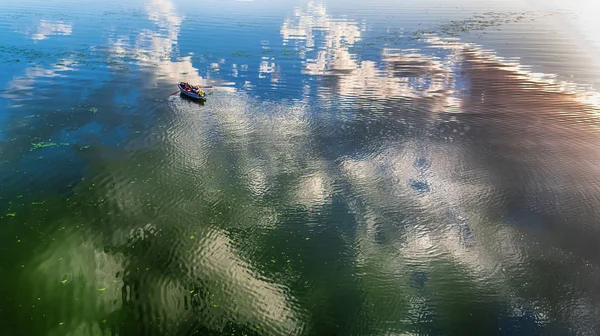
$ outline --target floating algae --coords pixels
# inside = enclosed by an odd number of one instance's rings
[[[33,146],[30,150],[31,151],[37,149],[43,148],[50,147],[58,146],[59,145],[53,142],[46,143],[44,142],[40,142],[38,143],[32,143],[32,147]]]
[[[70,144],[68,143],[62,143],[48,142],[50,143],[43,142],[40,142],[36,143],[32,143],[32,147],[33,146],[30,150],[31,151],[38,149],[49,147],[63,146],[67,146]]]

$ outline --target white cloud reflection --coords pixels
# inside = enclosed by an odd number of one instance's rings
[[[31,39],[38,41],[40,40],[44,40],[51,36],[56,35],[61,35],[66,36],[71,35],[72,31],[72,25],[65,23],[62,21],[51,21],[42,19],[39,23],[34,34],[31,35]]]
[[[306,74],[325,78],[331,83],[318,88],[318,94],[326,105],[333,101],[332,96],[337,95],[356,98],[360,97],[381,99],[394,98],[437,97],[436,110],[441,112],[458,103],[453,97],[454,82],[450,70],[455,64],[455,58],[451,55],[443,59],[422,53],[418,50],[405,50],[386,48],[382,50],[382,67],[375,61],[359,59],[359,51],[353,51],[356,44],[361,41],[365,26],[351,20],[334,18],[327,14],[325,5],[311,2],[303,9],[297,8],[292,17],[286,19],[281,28],[284,44],[293,44],[300,52]],[[316,57],[312,58],[306,55],[316,52]]]
[[[109,44],[111,53],[115,62],[120,62],[119,58],[125,56],[134,58],[142,67],[146,68],[145,73],[152,75],[146,80],[149,85],[156,85],[160,82],[165,82],[173,84],[183,80],[198,85],[207,85],[207,79],[200,76],[198,68],[194,67],[191,55],[179,56],[176,49],[180,32],[180,27],[185,17],[178,13],[173,2],[169,0],[150,0],[145,3],[148,18],[155,23],[156,29],[146,29],[140,32],[134,41],[129,41],[125,38],[118,38]],[[215,86],[222,91],[235,91],[231,86]]]
[[[302,325],[284,286],[275,283],[264,276],[254,271],[250,261],[243,258],[233,242],[226,233],[219,230],[214,230],[207,235],[208,246],[199,244],[193,253],[193,265],[182,265],[182,267],[202,268],[202,277],[221,283],[210,291],[220,292],[226,301],[223,306],[231,306],[229,311],[223,310],[221,317],[236,316],[236,320],[252,325],[259,322],[267,327],[287,335],[299,334],[302,330]],[[198,69],[193,66],[190,56],[176,57],[176,45],[183,17],[177,13],[172,1],[166,0],[152,0],[147,2],[148,17],[156,23],[157,28],[145,30],[132,43],[124,39],[116,40],[110,45],[114,54],[142,54],[147,56],[137,58],[141,65],[148,68],[153,83],[186,81],[196,84],[204,84],[206,80],[198,74]],[[184,164],[192,171],[205,171],[207,162],[205,155],[209,154],[198,144],[209,142],[210,128],[215,126],[213,121],[201,121],[179,109],[185,102],[174,100],[172,108],[179,116],[178,122],[188,121],[178,125],[177,132],[164,141],[173,145],[173,151],[181,152],[181,160],[176,163],[165,162],[165,164]],[[252,166],[256,160],[247,147],[253,135],[253,122],[249,116],[247,102],[236,95],[214,99],[212,115],[227,134],[226,138],[241,151],[242,168]],[[112,196],[125,211],[134,203],[143,198],[143,190],[123,185],[121,190],[130,190]],[[268,174],[258,170],[250,169],[257,178],[250,180],[248,188],[258,193],[264,188],[260,184]],[[167,297],[176,297],[183,287],[179,279],[170,279],[174,283],[169,290]],[[215,314],[217,318],[203,322],[216,330],[223,330],[222,319]],[[165,312],[173,322],[177,320],[177,310],[184,314],[180,307],[173,307],[173,311]],[[235,297],[252,298],[243,303],[234,312],[233,307],[241,304],[233,301]],[[266,63],[262,70],[272,73],[275,69],[274,64]],[[219,95],[228,90],[232,92],[232,88],[219,87]],[[264,167],[260,162],[257,166]],[[218,68],[219,63],[213,65]],[[184,257],[190,256],[187,252]]]
[[[355,246],[357,263],[367,302],[380,307],[374,315],[385,327],[380,333],[400,332],[405,322],[398,319],[399,313],[389,299],[398,295],[407,295],[411,301],[424,299],[417,293],[407,293],[411,274],[417,270],[427,274],[436,272],[436,265],[446,262],[453,264],[493,287],[500,297],[509,300],[516,317],[529,310],[544,324],[555,312],[552,307],[556,305],[570,308],[559,313],[561,319],[577,330],[585,330],[585,324],[591,322],[597,309],[583,292],[566,297],[529,300],[526,290],[537,290],[529,286],[523,291],[514,279],[534,263],[539,253],[543,253],[533,236],[527,237],[521,228],[507,225],[489,214],[502,208],[501,193],[491,176],[490,167],[474,165],[467,146],[447,144],[442,147],[427,139],[391,144],[364,154],[341,159],[340,173],[353,189],[350,207],[358,222]],[[296,10],[294,15],[284,21],[281,31],[285,43],[292,44],[300,51],[305,73],[321,78],[325,84],[317,89],[323,105],[344,97],[353,97],[366,107],[374,120],[387,118],[376,109],[379,104],[393,114],[388,122],[395,122],[411,114],[406,108],[427,102],[417,113],[426,120],[433,121],[439,118],[438,112],[487,114],[490,110],[505,113],[504,108],[525,113],[552,113],[537,105],[543,97],[559,106],[573,105],[571,118],[585,120],[590,132],[597,131],[599,113],[597,93],[583,90],[576,85],[559,80],[552,74],[533,73],[517,62],[509,62],[478,46],[432,36],[424,38],[424,49],[383,49],[380,63],[361,60],[353,50],[362,33],[358,23],[328,16],[325,5],[312,3]],[[471,80],[481,82],[470,86],[479,92],[472,97],[461,96],[457,81],[465,69],[470,69]],[[591,267],[583,278],[589,284],[600,275],[598,267]],[[539,143],[544,139],[553,145],[556,135],[524,140]],[[444,49],[446,56],[432,56],[424,50]],[[506,130],[516,126],[499,124],[489,128]],[[304,182],[312,187],[320,184],[318,178]],[[581,263],[577,256],[562,257],[574,263]],[[551,116],[560,120],[559,114],[568,113],[561,109]],[[413,103],[400,103],[397,98],[407,98]],[[563,180],[569,179],[560,172],[554,172]],[[524,126],[523,139],[530,130]],[[423,168],[415,163],[425,161]],[[508,103],[512,99],[518,99],[518,103]],[[362,105],[354,103],[355,111]]]

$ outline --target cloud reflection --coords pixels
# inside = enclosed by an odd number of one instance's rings
[[[62,21],[51,21],[42,19],[38,25],[35,33],[31,35],[31,39],[38,41],[47,39],[49,37],[54,35],[63,36],[67,36],[72,34],[72,25],[65,23]]]
[[[330,143],[342,141],[348,144],[346,155],[341,157],[340,173],[352,187],[350,206],[358,222],[355,247],[367,301],[377,305],[400,292],[406,293],[411,273],[416,271],[435,274],[443,261],[467,270],[477,281],[493,287],[498,296],[488,293],[478,305],[509,297],[512,312],[518,315],[530,310],[541,324],[558,323],[582,332],[598,328],[594,318],[599,309],[589,299],[591,284],[600,277],[594,245],[600,233],[591,222],[600,215],[592,209],[598,190],[594,177],[600,173],[592,158],[600,155],[596,147],[600,112],[595,92],[583,91],[577,85],[556,80],[556,75],[532,73],[518,63],[505,61],[478,46],[432,36],[425,37],[422,49],[383,49],[381,63],[360,60],[351,47],[361,37],[358,23],[346,22],[342,24],[327,15],[324,5],[309,4],[304,11],[300,9],[282,25],[283,40],[296,41],[306,73],[321,78],[324,85],[318,89],[323,103],[331,102],[340,96],[355,98],[351,116],[357,121],[343,124],[348,130],[326,137]],[[586,269],[586,274],[574,275],[562,270],[560,279],[543,279],[554,286],[556,295],[544,293],[534,273],[543,253],[550,253],[555,263],[573,263]],[[402,331],[405,326],[397,317],[402,314],[403,305],[386,305],[373,314],[385,328],[379,332]],[[423,297],[416,293],[413,300],[444,300],[440,298]],[[522,227],[507,223],[506,216],[521,222]],[[443,50],[446,56],[431,56],[430,50]],[[402,137],[410,129],[418,130],[418,136]],[[304,55],[313,50],[317,53],[316,59]],[[527,227],[536,222],[547,229]],[[323,30],[322,41],[314,32]],[[593,260],[593,266],[586,266],[585,260]],[[557,248],[562,252],[547,252]]]
[[[215,228],[206,234],[206,243],[199,242],[192,248],[193,252],[176,249],[173,253],[174,258],[178,258],[182,268],[178,274],[184,273],[189,269],[202,269],[200,273],[183,277],[201,277],[205,283],[218,283],[217,287],[207,289],[213,293],[219,293],[223,301],[220,315],[216,314],[202,323],[213,330],[223,330],[226,326],[223,321],[234,320],[251,326],[260,323],[265,329],[288,335],[299,334],[303,329],[285,287],[255,271],[251,261],[245,259],[225,231]],[[173,60],[181,23],[184,19],[176,11],[172,2],[167,0],[151,0],[146,7],[150,19],[156,23],[157,28],[143,31],[132,44],[125,40],[118,40],[110,45],[114,54],[142,54],[147,56],[139,59],[140,64],[150,72],[152,83],[165,82],[173,83],[183,79],[192,83],[201,84],[206,83],[192,63],[190,55]],[[174,100],[173,105],[175,113],[182,112],[177,121],[177,133],[171,133],[165,140],[167,146],[173,145],[171,156],[181,152],[181,159],[176,162],[164,162],[166,166],[161,169],[171,170],[180,165],[185,166],[187,171],[205,171],[209,162],[205,156],[210,154],[197,145],[210,142],[209,138],[203,138],[215,124],[210,122],[198,123],[182,110],[186,101]],[[244,101],[233,95],[216,100],[213,115],[221,122],[229,140],[241,151],[248,150],[244,145],[250,142],[248,130],[251,123]],[[111,197],[123,211],[129,211],[146,190],[123,184],[121,191],[127,190]],[[165,295],[170,298],[183,294],[184,279],[179,277],[168,280],[174,284]],[[163,313],[169,321],[178,321],[185,312],[174,306]],[[249,189],[260,190],[261,186],[255,185],[260,179],[254,179]],[[239,160],[248,160],[249,165],[255,159],[249,154]],[[274,71],[268,63],[263,71]],[[220,93],[234,91],[221,88]],[[163,231],[176,229],[163,227]],[[182,236],[176,239],[190,239]]]
[[[304,10],[297,8],[293,17],[284,20],[281,31],[285,43],[294,42],[304,60],[304,73],[323,77],[327,84],[319,88],[318,94],[325,104],[334,100],[333,96],[373,99],[431,97],[437,98],[436,110],[441,111],[450,106],[456,105],[456,101],[452,98],[454,86],[450,68],[454,65],[455,58],[451,55],[444,59],[423,53],[418,50],[383,48],[382,53],[382,64],[369,60],[359,60],[359,54],[352,51],[356,43],[360,41],[363,30],[358,23],[350,20],[334,18],[327,14],[325,5],[310,2]],[[315,50],[316,58],[305,56]],[[317,39],[317,32],[322,33],[324,37]]]
[[[208,81],[199,74],[199,69],[192,64],[192,56],[178,56],[176,47],[180,31],[180,27],[185,17],[177,12],[174,3],[169,0],[151,0],[145,3],[148,19],[155,23],[156,29],[146,29],[140,32],[134,41],[129,41],[125,38],[118,38],[109,43],[113,60],[119,63],[123,57],[132,58],[145,69],[144,73],[151,75],[147,79],[147,85],[155,86],[160,82],[166,82],[172,85],[182,80],[198,85],[206,85]],[[233,92],[234,88],[227,86],[217,86],[219,90]],[[131,59],[127,59],[123,63],[131,63]]]
[[[581,333],[599,330],[596,322],[599,271],[596,244],[600,235],[593,219],[600,218],[597,208],[598,106],[589,102],[593,95],[574,92],[548,74],[531,74],[475,46],[429,36],[421,49],[382,49],[380,61],[362,60],[354,48],[364,32],[357,22],[328,16],[325,5],[312,3],[284,21],[280,31],[286,43],[298,47],[304,73],[322,80],[317,88],[303,82],[306,99],[315,88],[320,98],[315,101],[259,101],[240,92],[218,92],[201,114],[191,102],[173,98],[155,128],[131,142],[154,140],[151,150],[132,150],[146,147],[127,143],[125,160],[106,160],[92,182],[81,182],[81,195],[97,189],[100,201],[86,208],[92,219],[106,209],[106,222],[94,223],[95,237],[76,236],[86,243],[64,246],[74,263],[56,268],[58,255],[44,255],[31,279],[72,272],[86,274],[91,297],[110,280],[105,275],[123,271],[123,279],[116,282],[127,294],[97,301],[101,314],[117,314],[116,307],[102,308],[117,299],[132,324],[164,334],[179,332],[194,320],[213,331],[223,331],[232,320],[252,327],[258,323],[274,334],[318,333],[321,316],[307,314],[317,305],[336,307],[335,297],[370,319],[366,327],[376,334],[406,333],[414,324],[440,321],[461,309],[496,326],[499,309],[516,318],[532,312],[541,326],[556,320]],[[153,0],[147,3],[148,18],[156,25],[132,37],[118,36],[109,42],[114,71],[122,56],[134,57],[151,85],[181,80],[203,83],[189,56],[178,56],[176,47],[182,20],[171,1]],[[270,247],[280,243],[290,250],[315,249],[313,262],[278,268]],[[28,78],[57,76],[69,63],[49,70],[32,70]],[[261,75],[282,71],[272,59],[264,58],[259,67]],[[302,276],[318,278],[314,287],[293,288]],[[36,83],[18,78],[10,85],[25,90]],[[563,264],[574,264],[586,274],[575,274]],[[345,299],[354,295],[359,303],[354,306]],[[95,314],[88,322],[97,329]],[[446,53],[431,55],[434,48]],[[220,302],[210,301],[215,292]]]

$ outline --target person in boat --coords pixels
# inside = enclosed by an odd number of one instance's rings
[[[191,90],[192,92],[197,94],[201,96],[205,93],[204,92],[199,86],[191,86]]]

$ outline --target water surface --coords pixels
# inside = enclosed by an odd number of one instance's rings
[[[0,15],[0,324],[6,335],[597,335],[600,331],[599,178],[600,47],[594,7],[584,2],[450,1],[210,1],[189,3],[169,0],[89,2],[4,1]],[[215,87],[203,104],[172,94],[179,80]]]

